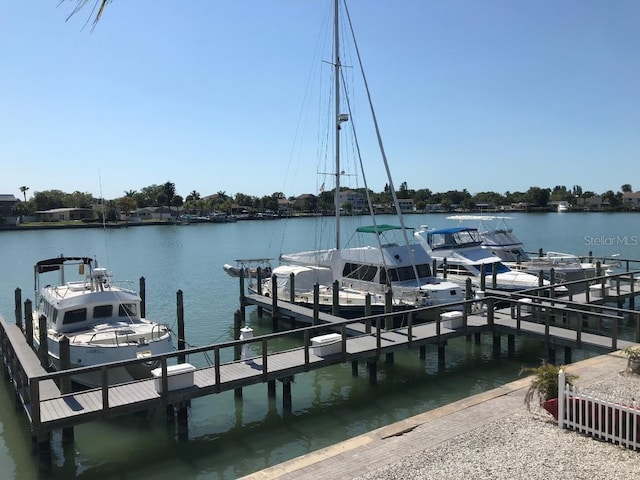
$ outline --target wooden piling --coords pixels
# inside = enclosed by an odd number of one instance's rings
[[[482,263],[484,264],[481,264],[480,286],[480,290],[484,292],[485,290],[486,292],[486,264]]]
[[[59,342],[60,356],[60,370],[63,371],[71,368],[70,353],[70,347],[69,338],[63,335]],[[63,444],[69,444],[73,442],[74,438],[74,431],[73,427],[66,427],[62,429],[62,440]],[[61,393],[66,394],[71,393],[72,390],[71,385],[71,378],[68,376],[64,376],[60,378],[60,389]]]
[[[22,318],[22,308],[21,289],[16,287],[14,294],[15,314],[15,320],[16,324],[21,330],[23,329]]]
[[[184,315],[183,298],[183,294],[182,290],[178,290],[176,295],[177,311],[177,321],[178,333],[177,346],[178,350],[185,350],[186,346],[185,336]],[[177,357],[178,363],[186,363],[186,355],[182,354]]]
[[[33,347],[33,326],[32,305],[31,300],[27,299],[24,303],[25,319],[25,335],[27,343],[28,343],[29,347]]]
[[[337,316],[339,315],[339,282],[340,281],[336,280],[333,282],[332,293],[332,315]]]
[[[567,365],[572,363],[572,348],[568,346],[565,346],[564,349],[564,364]]]
[[[314,325],[318,325],[319,323],[319,284],[316,282],[313,287],[313,317],[312,324]]]
[[[276,381],[274,380],[269,380],[267,383],[267,387],[268,397],[273,399],[276,395]]]
[[[179,441],[183,441],[188,440],[188,402],[181,402],[178,406],[176,418],[177,424],[177,435]]]
[[[376,358],[372,358],[367,361],[367,364],[369,368],[369,380],[370,384],[374,385],[377,384],[377,360]]]
[[[47,325],[47,320],[45,315],[40,315],[39,320],[39,345],[38,356],[42,367],[47,371],[49,366],[48,353]]]
[[[507,337],[507,343],[508,341],[507,348],[508,356],[511,357],[515,355],[515,335],[513,334],[508,334]]]
[[[234,314],[234,325],[233,336],[234,340],[240,339],[241,321],[241,315],[238,309]],[[237,344],[234,348],[234,361],[238,361],[241,357],[241,352],[242,346]]]
[[[261,267],[257,267],[256,278],[256,283],[257,291],[258,295],[262,295],[262,269]],[[263,308],[259,305],[257,308],[257,314],[258,318],[262,318],[263,314]]]
[[[142,276],[139,280],[139,294],[141,299],[140,310],[140,314],[141,318],[146,318],[146,281],[144,276]]]
[[[286,378],[282,380],[283,390],[283,410],[286,412],[291,412],[292,408],[291,384],[291,378]]]
[[[494,332],[493,337],[492,351],[495,358],[499,358],[501,350],[501,337],[499,334],[495,333]]]
[[[444,370],[446,362],[445,359],[445,347],[446,343],[444,342],[439,342],[437,345],[438,364],[438,368],[440,371]]]
[[[358,375],[358,362],[356,361],[352,361],[351,364],[352,375],[353,377],[357,377]]]
[[[272,304],[272,313],[271,311],[272,319],[272,331],[274,332],[278,331],[278,296],[277,277],[274,273],[271,277],[271,282],[272,290],[271,288]]]

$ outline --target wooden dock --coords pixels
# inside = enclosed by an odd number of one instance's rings
[[[507,335],[510,351],[515,348],[514,336],[525,336],[545,342],[551,352],[556,347],[565,347],[565,359],[572,347],[606,353],[640,342],[640,311],[583,303],[574,295],[572,299],[523,293],[507,296],[490,295],[480,300],[464,301],[459,319],[445,321],[437,314],[435,320],[418,323],[414,320],[424,313],[439,311],[439,306],[353,319],[346,319],[290,304],[278,305],[278,317],[286,316],[309,326],[261,336],[189,349],[144,359],[112,363],[57,372],[46,372],[18,325],[10,324],[0,317],[0,352],[5,372],[16,392],[16,407],[24,411],[30,423],[31,433],[43,449],[47,449],[51,430],[69,429],[78,424],[149,409],[175,407],[186,423],[186,406],[191,399],[267,382],[269,394],[274,395],[277,380],[283,385],[283,407],[291,409],[291,381],[295,375],[340,363],[352,362],[356,374],[358,361],[368,361],[370,381],[376,382],[376,361],[384,353],[389,361],[395,351],[417,348],[424,359],[426,345],[438,345],[438,362],[444,365],[446,340],[462,336],[479,338],[482,333],[492,333],[495,348],[499,351],[501,335]],[[108,383],[109,373],[112,369],[147,361],[157,361],[163,371],[160,377],[119,384]],[[212,365],[195,368],[192,382],[184,388],[170,390],[170,366],[191,355],[204,354],[213,359]],[[64,393],[58,387],[64,379],[76,374],[99,372],[104,381],[100,388]],[[337,333],[339,345],[335,353],[323,354],[314,346],[313,339],[329,332]],[[618,324],[622,317],[635,325],[634,339],[619,339]],[[270,298],[253,295],[244,297],[244,302],[268,309],[274,306]],[[628,288],[609,289],[609,300],[619,292],[627,296],[636,291],[633,279]],[[276,345],[285,336],[299,345],[284,351],[278,351]],[[389,328],[388,318],[402,314],[404,323],[399,328]],[[612,326],[608,331],[589,327],[592,320],[598,325],[606,323]],[[239,351],[252,352],[240,358]],[[222,358],[235,359],[221,362]]]

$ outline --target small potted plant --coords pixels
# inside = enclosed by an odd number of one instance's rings
[[[630,347],[625,348],[622,352],[628,357],[627,371],[636,374],[640,373],[640,346]]]
[[[532,400],[537,397],[542,407],[557,419],[557,414],[558,408],[557,404],[558,390],[558,375],[561,369],[565,371],[565,382],[571,385],[579,376],[566,372],[566,366],[563,365],[559,366],[549,363],[543,360],[540,366],[536,367],[525,367],[521,369],[521,374],[526,373],[533,374],[532,381],[525,395],[524,402],[530,411]]]

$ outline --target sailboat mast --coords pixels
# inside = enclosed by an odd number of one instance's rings
[[[334,203],[336,222],[336,249],[340,250],[340,210],[339,206],[340,198],[340,123],[339,119],[340,111],[340,69],[339,46],[339,0],[334,0],[334,47],[335,105],[335,178],[335,194]]]

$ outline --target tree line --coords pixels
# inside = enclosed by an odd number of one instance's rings
[[[282,191],[260,197],[238,192],[232,196],[223,191],[204,197],[194,190],[184,197],[176,193],[175,183],[169,181],[161,185],[153,184],[138,190],[128,190],[120,197],[110,200],[95,198],[91,193],[76,191],[70,194],[59,190],[36,191],[30,199],[26,199],[27,186],[19,187],[25,199],[16,202],[12,212],[16,215],[33,215],[38,211],[60,208],[93,208],[97,205],[102,205],[107,217],[116,216],[116,212],[132,212],[139,208],[163,206],[176,209],[181,208],[183,212],[198,215],[220,212],[230,213],[243,209],[256,212],[279,212],[283,206],[294,212],[331,212],[334,207],[334,191],[322,191],[318,195],[310,194],[287,198]],[[545,208],[550,202],[565,201],[572,206],[598,195],[592,191],[585,191],[578,184],[570,188],[559,185],[553,188],[531,187],[525,192],[506,192],[502,194],[490,191],[471,194],[466,189],[435,193],[428,189],[410,189],[406,182],[402,182],[396,194],[399,199],[412,199],[417,211],[423,211],[430,205],[437,205],[446,210],[454,206],[464,210],[474,210],[479,205],[491,205],[497,208],[520,204],[526,204],[534,208]],[[618,192],[609,190],[599,195],[613,209],[622,205],[622,193],[633,192],[631,184],[623,184]],[[373,204],[383,209],[393,204],[389,185],[385,185],[383,192],[369,192]],[[365,188],[352,190],[366,196]]]

